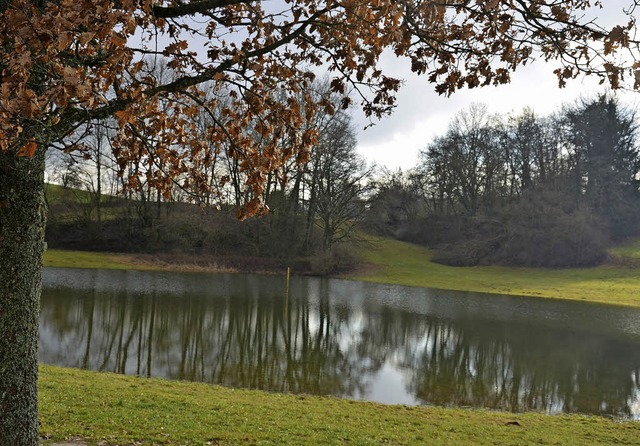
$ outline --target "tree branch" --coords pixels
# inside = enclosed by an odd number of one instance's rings
[[[199,13],[201,14],[205,14],[211,10],[239,4],[247,4],[251,3],[251,0],[201,0],[184,4],[183,2],[176,6],[167,7],[155,6],[153,8],[153,13],[156,18],[175,18],[189,16]]]

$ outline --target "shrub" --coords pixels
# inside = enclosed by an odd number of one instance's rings
[[[492,263],[525,266],[564,267],[591,266],[602,262],[606,257],[606,249],[608,240],[606,228],[589,207],[577,203],[564,194],[557,192],[541,190],[532,192],[517,202],[502,211],[505,221],[505,233],[499,247],[491,257]]]
[[[434,258],[436,262],[457,266],[467,266],[481,264],[497,264],[515,266],[550,267],[574,267],[595,265],[605,260],[608,239],[606,227],[588,206],[577,203],[567,195],[557,191],[540,189],[532,191],[524,195],[516,202],[499,209],[492,218],[485,216],[472,219],[460,233],[459,239],[443,244],[437,248]]]
[[[329,252],[323,253],[319,253],[311,257],[311,273],[313,274],[322,276],[336,274],[348,271],[354,269],[357,263],[357,261],[349,249],[342,245],[335,245]]]

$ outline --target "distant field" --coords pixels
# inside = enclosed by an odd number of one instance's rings
[[[122,269],[137,269],[148,270],[159,269],[146,264],[136,263],[132,256],[124,254],[109,253],[82,251],[71,251],[54,249],[45,251],[43,261],[44,266],[55,267],[77,268]]]
[[[640,239],[636,239],[615,247],[609,251],[613,254],[628,259],[640,259]]]

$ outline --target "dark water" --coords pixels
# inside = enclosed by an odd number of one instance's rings
[[[285,278],[279,277],[57,269],[45,269],[41,321],[40,360],[44,363],[138,375],[202,381],[236,387],[330,395],[390,403],[470,406],[515,411],[578,412],[640,418],[640,310],[538,299],[451,292],[316,278],[292,278],[289,303],[285,314]]]

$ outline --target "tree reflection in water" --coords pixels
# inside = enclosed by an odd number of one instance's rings
[[[153,273],[68,271],[50,269],[46,271],[41,314],[41,362],[137,375],[201,381],[236,387],[370,399],[389,385],[387,369],[402,377],[404,392],[382,401],[493,408],[514,411],[581,412],[638,418],[640,414],[640,330],[637,310],[543,302],[531,299],[479,296],[349,282],[302,278],[293,280],[287,314],[284,307],[284,284],[281,278],[232,275],[158,275]]]

